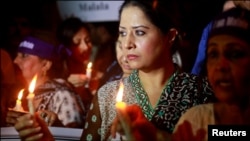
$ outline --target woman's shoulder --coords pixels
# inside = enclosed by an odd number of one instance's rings
[[[207,103],[209,104],[202,104],[194,106],[187,110],[180,118],[177,124],[176,123],[175,131],[184,121],[188,121],[192,126],[192,127],[196,129],[203,128],[207,127],[207,125],[212,124],[214,124],[214,115],[213,104],[211,103]]]
[[[114,80],[106,83],[100,87],[98,91],[111,91],[115,90],[119,88],[121,81],[123,83],[125,88],[129,86],[130,84],[128,77],[124,78],[118,80]]]
[[[185,112],[185,114],[189,114],[192,115],[193,113],[203,115],[205,115],[213,113],[213,105],[215,104],[211,103],[208,103],[204,104],[200,104],[192,107]]]
[[[209,103],[205,104],[201,104],[194,106],[189,109],[180,117],[179,122],[188,121],[192,122],[196,122],[198,125],[198,123],[206,121],[207,122],[211,122],[213,120],[214,114],[213,107],[213,103]]]
[[[106,97],[106,98],[108,97],[110,98],[116,96],[119,88],[120,87],[120,83],[122,82],[124,86],[124,92],[126,96],[130,95],[134,92],[131,91],[133,91],[130,81],[128,77],[124,78],[121,78],[123,79],[111,81],[107,83],[100,87],[97,93],[98,97],[103,97],[101,98]]]

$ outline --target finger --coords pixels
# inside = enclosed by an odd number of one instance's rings
[[[18,117],[22,115],[20,112],[17,112],[12,110],[8,110],[7,115],[9,117]]]
[[[32,126],[34,123],[33,118],[32,120],[32,115],[31,114],[27,114],[22,116],[18,118],[17,117],[17,121],[15,125],[14,126],[17,131],[18,131],[24,128]]]
[[[33,141],[41,139],[43,137],[43,133],[40,133],[29,137],[24,140],[28,141]]]
[[[51,117],[48,122],[48,125],[51,126],[55,123],[56,119],[55,116],[51,116]]]
[[[118,118],[116,117],[113,121],[111,128],[111,135],[114,139],[116,137],[117,127],[117,126],[119,123],[118,122]]]
[[[27,138],[33,136],[35,136],[39,134],[41,130],[41,127],[29,127],[31,128],[26,128],[22,130],[21,130],[18,132],[20,137],[23,139],[23,138]]]
[[[17,118],[27,113],[19,111],[17,111],[10,109],[9,109],[7,113],[6,119],[5,119],[7,124],[12,125],[12,126],[17,122]]]
[[[49,117],[47,115],[44,119],[44,120],[48,126],[49,121]]]
[[[6,117],[6,123],[11,126],[12,125],[14,125],[17,121],[17,119],[12,117]]]

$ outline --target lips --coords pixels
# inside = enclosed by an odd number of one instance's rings
[[[231,88],[233,86],[233,82],[229,79],[219,79],[215,81],[215,84],[218,86],[226,88]]]
[[[137,55],[129,54],[128,56],[127,54],[127,59],[131,61],[132,60],[134,60],[138,58],[138,56]]]

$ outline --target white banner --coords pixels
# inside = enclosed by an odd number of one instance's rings
[[[121,5],[124,1],[120,0],[121,1],[57,1],[57,4],[60,15],[62,19],[73,16],[78,17],[84,21],[89,22],[97,22],[114,21],[118,21],[119,9]]]

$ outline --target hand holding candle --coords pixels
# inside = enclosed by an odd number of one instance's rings
[[[31,114],[34,114],[35,110],[34,112],[34,107],[33,103],[34,93],[33,93],[35,88],[36,78],[37,80],[37,75],[35,75],[30,84],[29,89],[29,95],[27,97],[28,101],[28,105],[29,111]]]
[[[150,123],[146,117],[144,115],[140,107],[136,104],[127,106],[125,102],[122,102],[122,98],[124,89],[124,85],[121,81],[116,99],[117,118],[116,116],[116,118],[112,124],[111,131],[112,137],[116,139],[121,138],[122,138],[122,140],[149,140],[157,140],[156,136],[156,132],[157,130],[152,123]],[[149,135],[145,136],[144,137],[145,133],[149,133]],[[120,135],[117,137],[115,136]]]
[[[23,111],[22,102],[21,101],[24,89],[20,90],[20,91],[18,95],[18,99],[16,100],[16,104],[14,108],[14,110],[21,111]]]
[[[132,139],[131,135],[130,137],[131,131],[128,127],[127,129],[127,123],[131,123],[130,122],[129,118],[125,110],[127,105],[126,104],[126,103],[122,101],[123,93],[124,89],[124,85],[122,81],[121,80],[118,92],[116,99],[116,103],[117,117],[120,122],[121,125],[123,130],[124,130],[124,132],[126,136],[123,136],[121,133],[120,135],[123,141],[124,140],[132,140]],[[114,137],[114,134],[113,135]]]

